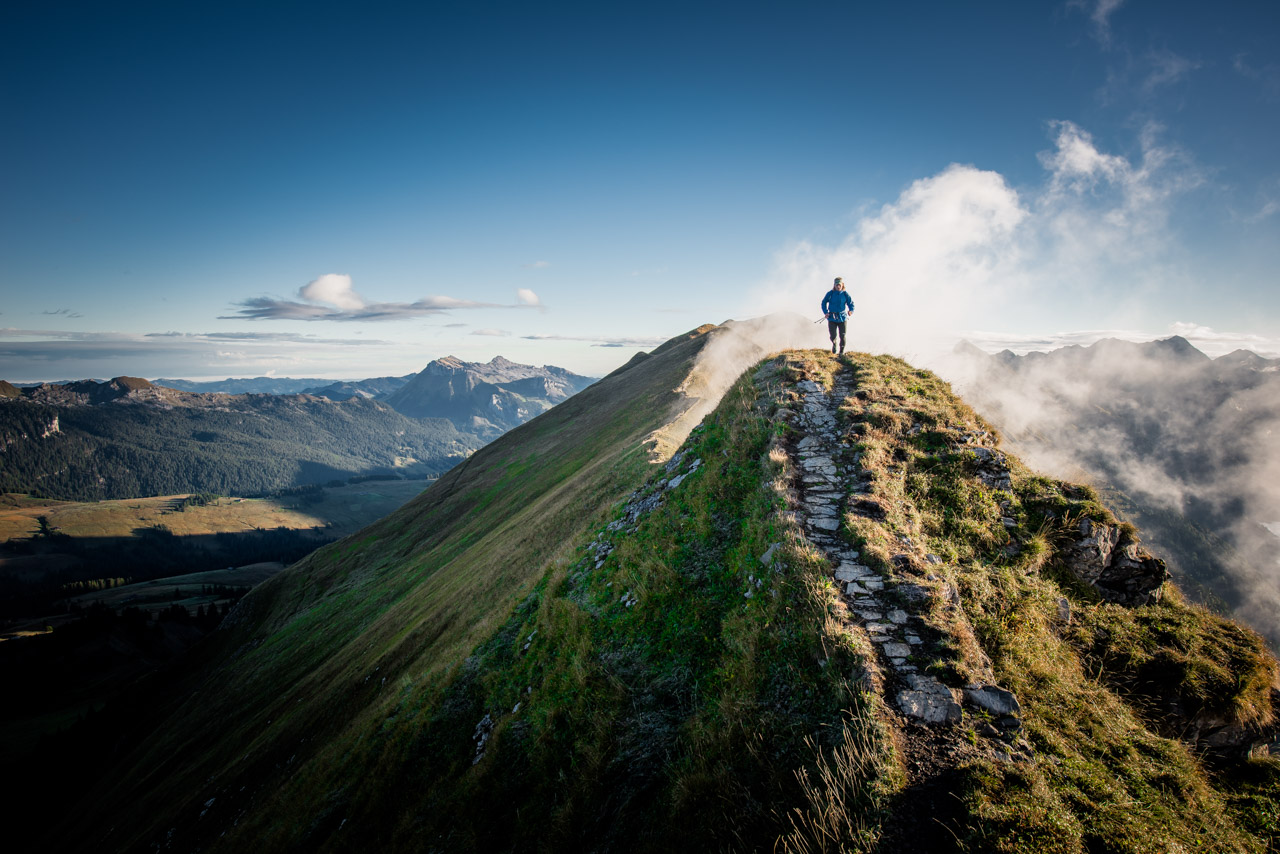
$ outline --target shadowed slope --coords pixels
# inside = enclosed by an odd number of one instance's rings
[[[501,622],[553,559],[643,478],[649,466],[644,439],[689,404],[676,390],[687,378],[699,351],[720,331],[706,325],[663,346],[477,452],[400,511],[365,530],[316,553],[252,593],[229,619],[212,676],[137,758],[123,780],[91,800],[107,814],[130,802],[129,820],[121,820],[102,844],[115,849],[138,847],[167,829],[147,825],[152,812],[167,812],[175,798],[195,797],[210,777],[243,781],[248,798],[258,798],[286,783],[320,750],[341,754],[375,731],[387,700],[381,686],[411,673],[414,680],[429,679],[454,666]],[[97,848],[98,838],[81,839],[87,848]]]

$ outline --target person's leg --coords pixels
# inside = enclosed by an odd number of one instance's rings
[[[838,323],[839,333],[839,352],[841,355],[845,352],[846,340],[847,321]]]
[[[837,352],[837,343],[836,345],[838,331],[844,325],[833,321],[829,320],[828,325],[829,337],[831,341],[831,351],[833,354]]]

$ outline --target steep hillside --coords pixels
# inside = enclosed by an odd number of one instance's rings
[[[453,357],[446,357],[432,362],[402,387],[386,396],[385,401],[398,411],[412,417],[429,416],[447,418],[460,430],[491,439],[541,413],[589,385],[593,380],[553,366],[538,367],[514,363],[499,356],[484,364],[466,362]]]
[[[1085,489],[1035,475],[999,449],[996,435],[936,378],[893,358],[792,351],[746,372],[666,462],[649,464],[645,439],[691,404],[672,389],[690,386],[693,358],[733,331],[719,326],[671,342],[486,447],[397,514],[312,556],[248,595],[219,634],[208,677],[150,738],[84,799],[54,845],[79,850],[438,851],[1263,851],[1279,842],[1280,766],[1263,756],[1277,735],[1276,664],[1255,634],[1182,602],[1159,561]]]
[[[1280,445],[1273,435],[1280,421],[1280,362],[1241,351],[1211,360],[1181,337],[1140,344],[1114,340],[1019,356],[1007,351],[991,357],[973,347],[963,350],[970,378],[963,381],[966,398],[1002,429],[1012,446],[1030,462],[1057,473],[1083,472],[1090,481],[1118,490],[1117,503],[1169,560],[1171,569],[1190,594],[1241,616],[1269,637],[1275,649],[1280,649],[1280,541],[1266,526],[1280,519]]]
[[[369,473],[435,474],[450,468],[482,443],[473,435],[460,433],[447,420],[406,418],[383,403],[361,399],[338,402],[306,396],[194,394],[152,385],[144,380],[117,378],[107,383],[85,382],[25,389],[21,398],[0,398],[0,492],[25,492],[53,498],[83,500],[138,497],[193,492],[252,495]]]

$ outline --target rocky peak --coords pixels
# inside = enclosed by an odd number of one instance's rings
[[[450,373],[464,371],[471,364],[453,356],[447,356],[434,360],[427,365],[424,371],[429,371],[434,374]]]
[[[1206,363],[1211,361],[1209,357],[1193,345],[1186,339],[1180,336],[1171,336],[1173,337],[1156,341],[1146,346],[1163,356],[1171,357],[1177,360],[1195,363]]]
[[[146,379],[126,376],[120,376],[112,379],[106,384],[125,394],[134,391],[146,389],[151,389],[156,387]]]

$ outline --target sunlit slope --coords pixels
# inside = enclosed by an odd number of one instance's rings
[[[641,441],[700,338],[659,352],[568,401],[615,388],[614,408],[524,427],[388,521],[324,551],[251,598],[226,638],[227,662],[117,786],[94,802],[82,847],[219,851],[755,851],[1262,852],[1276,847],[1280,776],[1276,760],[1244,757],[1241,747],[1275,735],[1276,664],[1256,634],[1185,603],[1169,585],[1137,607],[1106,602],[1107,591],[1072,575],[1082,528],[1120,530],[1091,490],[1039,476],[997,450],[997,436],[937,378],[892,358],[790,351],[748,370],[663,467],[647,466]],[[919,685],[928,683],[943,717],[920,715]],[[664,380],[637,382],[670,358]],[[979,704],[1004,695],[1015,700],[1001,711]],[[589,433],[575,419],[599,417]]]
[[[645,437],[677,416],[690,402],[675,390],[686,382],[698,354],[722,329],[706,326],[672,340],[480,450],[399,511],[359,533],[319,551],[249,595],[221,634],[221,660],[208,682],[106,792],[93,800],[109,813],[128,803],[127,819],[116,824],[110,847],[139,847],[158,830],[149,822],[197,794],[210,776],[244,781],[256,798],[298,776],[296,771],[312,762],[330,762],[377,729],[390,694],[382,688],[404,678],[428,680],[453,667],[503,620],[555,557],[571,549],[584,531],[605,519],[608,508],[637,485],[651,466]],[[87,831],[86,847],[96,846],[95,831]]]

